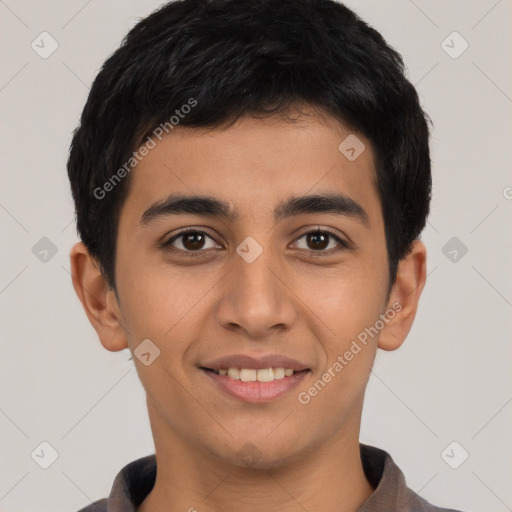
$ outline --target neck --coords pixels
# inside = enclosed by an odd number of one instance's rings
[[[271,467],[261,468],[248,468],[226,462],[204,448],[190,445],[185,439],[176,437],[169,440],[169,432],[166,432],[166,442],[162,444],[162,432],[152,423],[157,463],[157,475],[154,488],[135,512],[173,512],[178,511],[201,512],[215,512],[235,509],[239,512],[259,512],[265,509],[283,512],[303,512],[307,510],[321,510],[325,512],[355,512],[368,498],[374,490],[365,476],[359,452],[359,423],[352,436],[339,431],[323,445],[311,447],[308,451]]]

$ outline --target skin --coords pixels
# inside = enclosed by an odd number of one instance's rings
[[[121,211],[117,243],[116,276],[117,296],[102,277],[97,264],[80,241],[70,250],[74,288],[103,346],[109,351],[133,350],[147,337],[160,348],[160,356],[148,367],[133,359],[146,395],[159,472],[154,487],[137,512],[197,511],[321,511],[353,512],[365,502],[374,490],[364,475],[359,450],[359,435],[364,394],[377,348],[397,350],[410,332],[426,277],[426,248],[416,240],[410,253],[400,261],[397,277],[388,298],[388,269],[383,217],[375,183],[374,157],[370,142],[359,136],[367,148],[353,163],[337,149],[351,131],[331,118],[313,115],[290,124],[276,117],[260,119],[245,116],[227,130],[176,129],[168,135],[134,168],[129,193]],[[221,393],[198,367],[201,362],[236,353],[280,353],[306,363],[311,370],[299,387],[275,400],[260,404],[246,404]],[[143,227],[140,222],[141,214],[155,202],[175,193],[210,195],[227,201],[241,213],[237,222],[191,214],[169,215]],[[368,215],[369,227],[354,217],[322,213],[304,214],[274,223],[273,208],[288,196],[342,192],[360,204]],[[358,334],[374,324],[398,300],[402,310],[307,404],[298,402],[298,393],[311,387],[349,347]],[[188,226],[207,231],[202,248],[188,243],[185,236],[174,241],[175,250],[204,251],[197,259],[180,256],[158,245]],[[235,250],[249,235],[264,249],[261,255],[249,265]],[[351,245],[346,250],[330,237],[323,246],[305,235],[318,227],[328,229]],[[237,454],[248,441],[258,451],[255,460],[242,462]]]

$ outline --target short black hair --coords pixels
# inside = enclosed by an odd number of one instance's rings
[[[390,286],[395,282],[398,262],[407,254],[425,226],[431,198],[431,178],[429,144],[429,117],[421,108],[416,90],[406,77],[404,63],[399,53],[389,46],[381,35],[344,5],[332,0],[179,0],[169,2],[136,24],[124,38],[120,47],[106,60],[94,81],[71,144],[67,167],[76,209],[77,233],[93,257],[98,260],[103,275],[112,289],[116,290],[115,275],[116,242],[120,211],[129,189],[131,169],[138,161],[136,151],[160,126],[170,133],[175,125],[207,128],[230,127],[241,115],[286,117],[292,109],[305,107],[335,118],[370,141],[376,160],[376,182],[385,224]]]

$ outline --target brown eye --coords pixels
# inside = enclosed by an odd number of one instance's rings
[[[306,236],[307,242],[311,244],[310,247],[316,250],[321,250],[327,248],[330,237],[331,236],[328,234],[315,232],[313,233],[308,233]]]
[[[322,230],[318,229],[318,230],[308,232],[299,237],[298,241],[305,239],[307,247],[303,248],[314,253],[315,252],[324,253],[329,254],[336,251],[335,246],[342,247],[337,250],[342,250],[349,247],[347,243],[333,233],[327,230]],[[333,241],[334,243],[334,250],[326,250]]]
[[[205,243],[205,239],[204,234],[197,232],[187,233],[182,235],[182,243],[185,248],[189,250],[194,250],[201,249]]]
[[[180,253],[193,256],[193,253],[205,252],[205,249],[215,248],[217,245],[213,238],[203,231],[195,229],[189,229],[180,232],[162,245],[165,248],[170,246],[173,252]],[[214,242],[208,247],[207,245],[208,239]]]

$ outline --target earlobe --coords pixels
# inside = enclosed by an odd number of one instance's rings
[[[412,326],[417,310],[420,297],[426,281],[426,247],[420,240],[414,240],[411,250],[399,263],[396,280],[393,286],[387,306],[387,311],[395,310],[395,313],[380,333],[378,348],[389,351],[398,349],[406,338]]]
[[[70,254],[71,273],[73,286],[78,297],[91,324],[96,331],[103,346],[109,351],[118,351],[128,348],[126,337],[122,322],[121,314],[114,291],[109,286],[102,274],[96,261],[90,254],[83,242],[79,242],[72,247]]]

